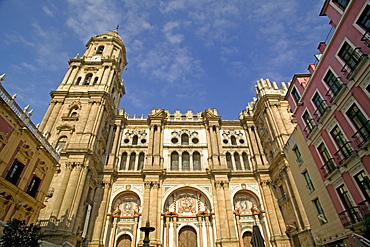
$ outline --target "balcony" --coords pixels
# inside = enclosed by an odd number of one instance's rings
[[[317,109],[314,113],[313,115],[317,123],[319,123],[325,113],[327,113],[330,108],[331,107],[328,107],[325,100],[323,100],[323,102],[322,100],[318,106],[317,104]]]
[[[345,75],[347,79],[350,77],[357,67],[365,55],[362,53],[361,48],[355,48],[349,57],[345,60],[345,64],[341,70],[341,72]]]
[[[338,169],[338,168],[335,163],[334,158],[329,159],[320,169],[323,171],[324,174],[325,179],[326,178],[331,174]]]
[[[370,138],[370,120],[368,120],[352,137],[355,141],[355,143],[359,148],[363,146],[367,143],[369,142]]]
[[[369,215],[370,215],[370,202],[366,200],[358,204],[358,207],[361,214],[363,218],[364,218]]]
[[[352,207],[349,209],[338,214],[338,215],[343,226],[346,227],[359,223],[363,221],[362,215],[360,214],[359,207],[355,206],[357,207]]]
[[[351,145],[351,141],[347,142],[341,147],[339,149],[334,155],[337,159],[339,164],[341,164],[347,160],[349,158],[355,153]]]
[[[328,87],[330,87],[326,94],[326,95],[329,99],[330,103],[334,103],[334,102],[336,98],[343,90],[345,86],[340,79],[340,77],[338,77],[326,83],[330,86]]]
[[[370,48],[370,30],[367,30],[364,34],[361,39],[361,41]]]

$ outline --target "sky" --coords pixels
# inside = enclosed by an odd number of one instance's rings
[[[41,0],[34,1],[23,0],[0,0],[0,74],[6,73],[6,77],[2,84],[11,95],[17,94],[16,102],[22,107],[29,105],[34,110],[31,119],[35,124],[41,122],[50,100],[49,92],[56,89],[61,82],[68,68],[68,60],[78,54],[84,54],[86,42],[93,36],[117,29],[126,46],[128,64],[122,76],[126,91],[120,105],[129,115],[146,116],[150,113],[152,108],[162,108],[171,112],[178,110],[184,113],[191,109],[194,113],[201,112],[208,108],[216,108],[222,120],[237,120],[239,114],[255,96],[254,83],[261,78],[277,82],[289,82],[295,73],[307,73],[308,64],[315,62],[314,54],[318,53],[317,48],[319,42],[324,41],[330,29],[329,20],[326,16],[319,16],[324,0],[176,0],[161,1],[153,0]]]

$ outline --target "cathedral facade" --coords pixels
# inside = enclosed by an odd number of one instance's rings
[[[161,109],[153,109],[147,117],[131,117],[119,108],[121,97],[125,94],[124,83],[120,78],[127,63],[124,44],[116,30],[93,37],[87,42],[85,54],[70,59],[68,71],[58,88],[52,92],[50,106],[39,128],[60,154],[60,167],[56,171],[39,220],[47,240],[60,245],[67,243],[76,246],[139,246],[143,245],[144,233],[139,230],[148,223],[156,230],[150,234],[150,245],[167,247],[184,246],[250,246],[254,225],[259,230],[267,246],[297,246],[303,242],[311,246],[312,238],[305,214],[283,153],[284,145],[295,125],[284,97],[288,88],[283,84],[279,87],[274,83],[261,79],[256,85],[257,97],[240,115],[238,120],[222,120],[215,109],[208,109],[203,112],[171,112]]]

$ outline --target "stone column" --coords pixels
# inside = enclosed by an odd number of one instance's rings
[[[201,246],[205,247],[207,246],[203,243],[203,239],[205,232],[203,232],[203,223],[204,223],[202,218],[204,217],[198,216],[198,227],[199,231],[197,235],[199,239],[199,246]]]
[[[260,182],[261,188],[261,192],[263,199],[264,207],[266,211],[267,217],[267,223],[269,227],[271,236],[271,240],[273,245],[276,244],[285,236],[285,224],[276,200],[270,187],[270,180],[264,180]],[[269,207],[266,206],[269,205]]]
[[[71,173],[70,178],[68,182],[68,186],[66,186],[66,192],[64,195],[63,199],[58,216],[59,220],[62,217],[68,218],[71,213],[70,208],[71,210],[72,202],[76,199],[75,197],[76,189],[79,182],[81,170],[77,167],[84,165],[80,163],[72,163],[74,164],[69,164],[73,166]]]
[[[89,226],[94,226],[89,229],[88,237],[92,235],[91,240],[91,246],[103,246],[103,231],[107,213],[108,211],[108,207],[110,191],[111,186],[110,183],[104,182],[103,182],[98,186],[97,190],[96,195],[94,198],[94,208],[90,219]],[[99,201],[102,196],[102,200],[99,206]],[[92,233],[90,232],[93,231]]]

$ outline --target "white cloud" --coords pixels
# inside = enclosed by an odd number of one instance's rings
[[[181,43],[184,39],[184,35],[178,33],[176,34],[173,33],[175,29],[178,29],[180,25],[179,22],[175,22],[171,21],[171,22],[166,23],[163,28],[162,31],[167,39],[171,44],[177,44]]]
[[[57,10],[57,7],[55,5],[51,4],[48,6],[46,6],[46,5],[42,7],[42,9],[46,15],[50,16],[51,17],[55,17],[55,14]]]
[[[120,14],[117,10],[116,2],[111,0],[90,0],[86,1],[80,0],[68,0],[69,6],[69,16],[67,20],[67,24],[73,31],[79,35],[81,40],[85,42],[92,36],[101,33],[114,30],[120,19]]]

